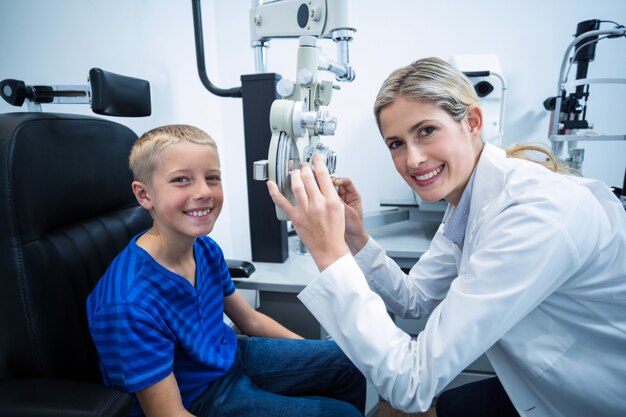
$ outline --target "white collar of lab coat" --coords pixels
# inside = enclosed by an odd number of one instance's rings
[[[504,150],[486,142],[476,167],[475,180],[470,207],[470,216],[474,217],[486,211],[501,193],[504,186],[506,174],[506,154]]]

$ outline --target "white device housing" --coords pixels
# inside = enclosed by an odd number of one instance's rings
[[[354,21],[353,2],[345,0],[312,0],[304,2],[300,0],[275,0],[263,2],[250,10],[250,32],[252,41],[265,41],[275,38],[291,38],[306,35],[328,38],[333,38],[333,31],[347,29],[357,31]],[[309,12],[309,19],[304,27],[299,26],[297,18],[298,10],[302,5],[307,5]]]
[[[489,72],[489,76],[467,76],[474,86],[481,81],[487,81],[493,85],[494,90],[484,97],[480,98],[480,105],[483,112],[483,139],[488,142],[500,147],[502,146],[504,115],[506,92],[507,88],[505,79],[502,72],[499,58],[495,55],[491,54],[478,54],[474,55],[456,55],[450,58],[449,63],[464,73],[469,72],[479,73],[482,72]],[[494,79],[498,79],[496,83],[492,83]]]

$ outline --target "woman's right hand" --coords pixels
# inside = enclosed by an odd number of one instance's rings
[[[338,187],[338,194],[345,206],[345,239],[352,254],[354,255],[362,249],[368,241],[369,237],[365,229],[363,221],[363,212],[360,194],[351,180],[346,177],[341,178],[333,178],[333,185]]]

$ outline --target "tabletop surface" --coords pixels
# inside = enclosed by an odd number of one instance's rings
[[[237,288],[279,292],[298,293],[318,275],[318,270],[311,256],[300,254],[296,251],[298,243],[297,236],[291,236],[289,240],[289,256],[284,263],[253,262],[256,270],[249,278],[241,279],[234,279]],[[368,230],[369,234],[384,248],[389,256],[398,260],[402,260],[414,264],[427,249],[440,223],[405,220]]]

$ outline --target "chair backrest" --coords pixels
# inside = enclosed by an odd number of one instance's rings
[[[137,204],[130,187],[132,176],[128,168],[128,153],[137,136],[130,129],[114,122],[93,117],[50,113],[8,113],[0,116],[0,380],[33,377],[53,377],[97,382],[101,381],[96,352],[88,330],[85,307],[86,298],[111,261],[134,235],[151,225],[150,216]]]

